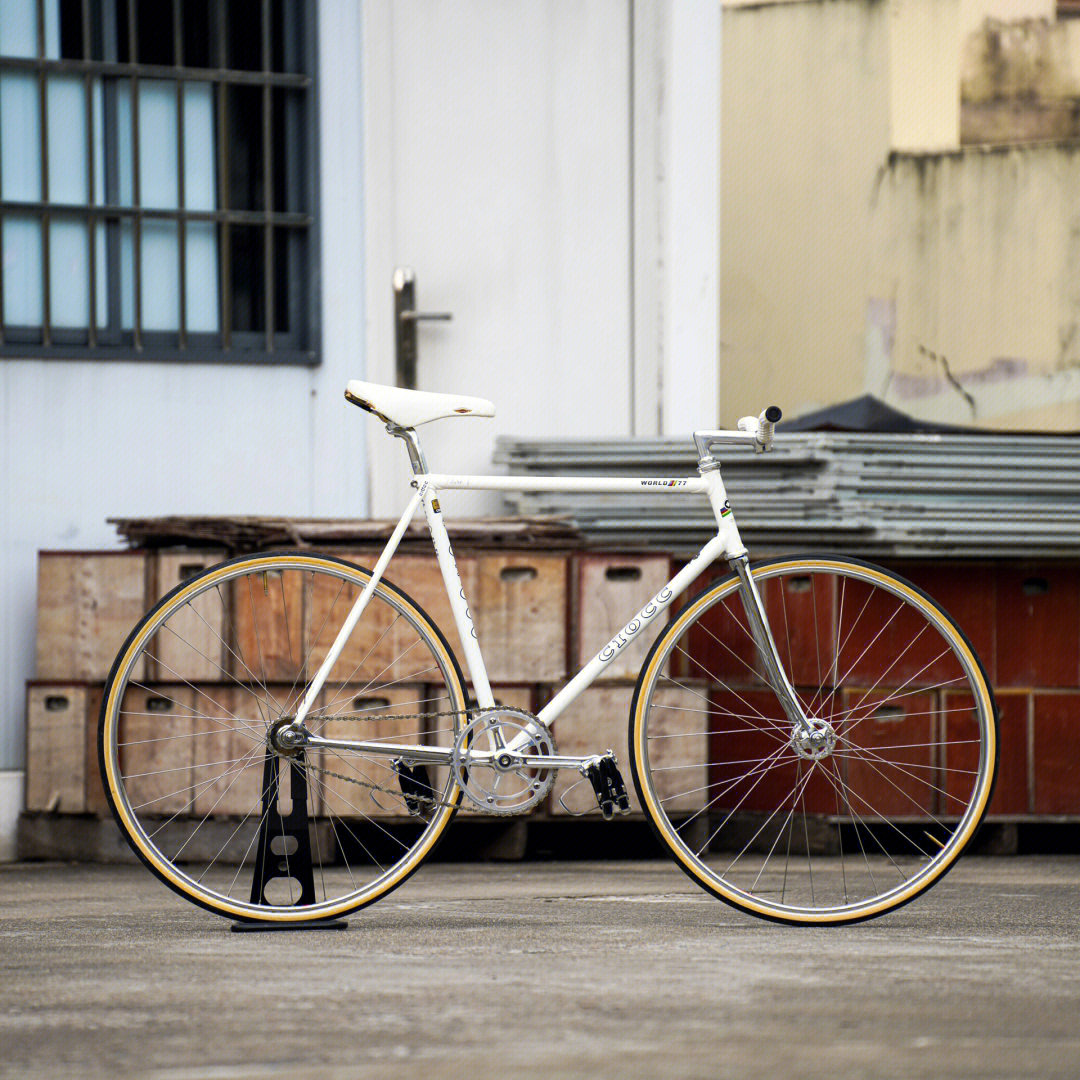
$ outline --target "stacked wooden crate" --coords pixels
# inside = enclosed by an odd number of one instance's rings
[[[1080,815],[1080,567],[1062,563],[937,563],[898,561],[885,564],[920,587],[949,613],[965,633],[982,662],[997,702],[1000,743],[996,783],[987,820],[1006,823],[1076,820]],[[976,764],[963,758],[962,743],[976,737],[970,693],[947,689],[946,662],[929,635],[919,642],[902,624],[868,610],[862,620],[875,632],[843,639],[840,667],[851,683],[837,709],[856,707],[866,715],[860,726],[867,745],[926,744],[925,767],[942,766],[931,758],[936,723],[953,743],[948,772],[942,771],[941,790],[897,777],[888,786],[871,776],[877,810],[897,818],[916,817],[920,811],[947,815],[961,811],[954,780]],[[827,594],[824,581],[788,579],[781,597],[779,581],[768,582],[762,592],[766,608],[791,637],[792,651],[784,656],[796,686],[817,687],[832,661],[837,596]],[[716,713],[775,710],[773,696],[764,690],[748,632],[718,623],[716,615],[706,628],[725,645],[698,635],[689,647],[716,681],[708,696]],[[769,750],[762,737],[746,733],[713,748],[713,784],[719,783],[718,761],[751,759]],[[757,784],[741,806],[748,811],[772,811],[785,779],[777,774]],[[804,792],[807,809],[830,815],[837,813],[836,795],[830,785],[811,783]],[[716,580],[717,572],[697,584]]]
[[[1074,563],[1049,562],[931,565],[898,563],[895,568],[937,599],[967,633],[988,674],[999,709],[1000,752],[998,778],[988,813],[1002,818],[1050,821],[1080,817],[1080,568]],[[946,694],[948,710],[964,706],[964,694]]]
[[[142,614],[161,596],[226,556],[222,549],[146,550],[118,552],[44,552],[40,554],[36,678],[27,685],[27,811],[42,814],[108,816],[99,776],[96,731],[104,684],[116,653]],[[572,551],[494,550],[458,550],[457,563],[471,607],[497,702],[531,711],[538,711],[572,672],[589,660],[669,578],[670,558],[665,555],[620,556]],[[196,616],[184,636],[198,647],[175,657],[163,638],[153,660],[135,673],[143,721],[158,734],[190,713],[229,709],[227,666],[214,614],[209,609]],[[569,754],[614,750],[629,782],[627,723],[635,676],[649,644],[644,637],[621,652],[606,674],[559,718],[554,732],[561,750]],[[405,551],[394,558],[388,579],[412,596],[444,632],[459,659],[462,652],[440,574],[432,556]],[[215,815],[244,812],[252,800],[251,785],[236,784],[228,792],[204,786],[194,807],[174,806],[167,792],[144,792],[164,812],[213,810]],[[318,809],[386,816],[399,812],[337,778],[327,776]],[[405,685],[368,690],[349,706],[377,717],[381,707],[393,713],[424,694]],[[263,632],[260,649],[282,694],[297,674],[284,646]],[[581,777],[563,771],[552,799],[536,812],[541,816],[566,817],[560,799]],[[337,545],[323,550],[362,565],[372,565],[378,548]],[[596,810],[590,787],[582,783],[566,804],[575,812]],[[190,767],[197,782],[198,763],[172,764],[154,757],[144,771]],[[358,688],[330,686],[323,693],[344,701]],[[673,700],[696,691],[669,686],[661,692]],[[244,635],[246,607],[238,606],[235,633]],[[700,759],[701,747],[682,745],[681,754]],[[305,598],[316,621],[319,596]],[[173,743],[147,741],[145,754]],[[228,746],[221,746],[220,760],[232,757]],[[169,773],[171,790],[183,786]]]
[[[202,551],[166,552],[128,551],[120,552],[41,552],[38,567],[36,677],[27,686],[27,747],[26,808],[30,811],[104,815],[108,811],[98,771],[96,731],[103,686],[118,650],[149,605],[176,585],[220,560],[222,552]],[[155,722],[167,723],[171,701],[189,691],[185,687],[166,692],[157,686],[168,681],[168,671],[147,672],[143,663],[134,675],[146,687],[147,713],[155,713]],[[213,677],[209,671],[183,671],[182,678],[196,680]],[[157,666],[166,668],[170,658],[166,651]]]
[[[989,813],[1000,820],[1069,819],[1080,815],[1080,569],[1070,564],[907,564],[895,567],[938,600],[968,633],[995,688],[1000,711],[1001,749],[999,776]],[[96,732],[103,686],[117,650],[145,610],[161,596],[225,556],[224,549],[145,550],[118,552],[43,552],[39,562],[36,678],[27,685],[27,810],[38,815],[108,816],[98,771]],[[458,565],[498,702],[536,712],[667,582],[674,567],[668,555],[471,548],[458,545]],[[659,626],[619,650],[611,667],[554,722],[558,750],[569,755],[614,750],[630,786],[627,726],[635,679]],[[710,658],[711,643],[700,631],[689,647],[708,661],[699,668],[681,661],[667,666],[653,719],[733,706],[736,692],[752,705],[763,687],[749,674],[755,663],[748,635],[731,627],[709,626],[730,644],[726,655]],[[214,655],[212,619],[206,612],[204,663],[191,651],[182,665],[164,642],[150,669],[137,671],[147,724],[157,729],[193,706],[201,688],[223,677]],[[661,741],[665,777],[658,793],[670,809],[690,815],[701,806],[711,781],[700,762],[724,760],[702,735]],[[941,716],[956,724],[967,724],[964,695],[927,686],[924,693],[907,694],[868,718],[867,727],[887,744],[901,729],[926,742],[928,717]],[[807,643],[829,614],[831,599],[793,583],[782,599],[774,582],[766,592],[766,605],[782,604],[795,647],[791,661],[795,681],[815,682],[814,673],[798,667],[821,662]],[[432,556],[403,550],[393,561],[389,578],[415,599],[445,632],[456,655],[463,657],[441,578]],[[560,772],[553,795],[534,815],[555,820],[595,808],[590,789],[574,771]],[[328,778],[323,809],[393,816],[395,810]],[[402,685],[365,692],[353,709],[397,711],[422,694]],[[201,795],[195,812],[238,813],[248,809],[250,792],[209,789]],[[325,549],[362,565],[371,565],[378,550],[369,543]],[[900,677],[934,683],[935,670],[917,671],[927,660],[914,648]],[[836,811],[830,791],[807,788],[807,805],[824,813]],[[772,809],[764,782],[749,799],[746,809]],[[728,741],[722,752],[745,760],[760,748]],[[281,692],[285,692],[296,673],[281,654]],[[896,791],[895,814],[910,813],[910,793]],[[323,693],[344,700],[361,688],[331,686]],[[210,695],[227,708],[220,683]],[[273,642],[262,641],[263,653],[273,655]],[[876,647],[895,648],[886,634]],[[865,656],[869,681],[875,655]],[[635,791],[630,791],[634,814],[640,814]]]
[[[591,660],[671,578],[671,559],[665,554],[633,554],[581,553],[573,560],[570,651],[570,670],[573,674]],[[620,764],[635,816],[642,813],[631,779],[628,748],[629,716],[637,675],[664,620],[659,620],[619,649],[600,679],[582,693],[553,724],[560,753],[587,754],[612,750]],[[656,764],[670,769],[658,792],[670,812],[693,811],[704,802],[704,768],[695,782],[695,772],[678,767],[706,762],[704,735],[659,743]],[[595,809],[591,788],[575,771],[562,770],[557,777],[549,812],[556,817]],[[656,692],[655,701],[674,712],[699,706],[704,687],[690,679],[681,679],[677,683],[667,680]],[[668,715],[657,710],[653,715],[653,734],[663,734],[661,718]],[[543,687],[545,701],[558,687]]]

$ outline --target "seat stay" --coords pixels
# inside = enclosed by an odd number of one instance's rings
[[[294,722],[295,726],[301,726],[312,707],[379,583],[407,528],[412,519],[421,500],[421,493],[418,489],[413,495],[375,565],[370,578],[345,620],[298,708]]]

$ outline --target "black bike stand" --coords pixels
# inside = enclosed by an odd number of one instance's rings
[[[301,893],[297,904],[314,904],[316,900],[310,842],[307,794],[306,768],[302,753],[291,759],[290,785],[291,809],[285,817],[278,810],[280,780],[278,755],[268,749],[264,762],[261,823],[256,843],[256,856],[250,901],[253,905],[269,903],[266,896],[267,886],[277,879],[294,880],[299,883]],[[288,930],[344,930],[349,924],[340,918],[308,921],[289,922],[238,921],[232,924],[232,932],[254,932]],[[273,851],[275,843],[288,850]]]

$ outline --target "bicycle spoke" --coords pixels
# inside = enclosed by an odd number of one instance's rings
[[[950,865],[975,826],[972,814],[950,827],[939,807],[961,812],[989,787],[986,747],[994,727],[989,690],[970,668],[966,646],[935,608],[883,571],[829,556],[821,560],[779,560],[755,571],[781,665],[785,667],[809,723],[805,729],[789,722],[765,677],[745,661],[747,629],[728,606],[739,596],[738,577],[726,578],[675,616],[659,637],[632,717],[636,778],[657,792],[644,806],[692,876],[730,903],[792,922],[843,921],[878,915],[927,887]],[[677,656],[684,678],[665,675],[669,659]],[[680,776],[704,778],[674,791]],[[956,705],[944,693],[968,694]]]
[[[148,853],[151,865],[184,893],[219,912],[245,919],[282,914],[292,917],[338,913],[375,900],[407,875],[452,815],[444,767],[435,767],[421,790],[430,797],[431,811],[409,814],[391,756],[372,751],[325,748],[308,753],[301,763],[279,755],[280,811],[255,776],[274,749],[267,736],[271,724],[295,711],[319,654],[324,652],[369,579],[345,564],[306,554],[253,556],[204,572],[205,586],[193,578],[182,602],[166,599],[123,670],[133,671],[140,656],[150,663],[151,678],[173,681],[163,685],[124,677],[112,695],[105,727],[122,827]],[[348,640],[324,692],[308,714],[312,731],[335,722],[356,721],[355,742],[424,746],[439,735],[423,716],[448,709],[455,718],[445,731],[453,739],[464,711],[464,689],[434,630],[388,588],[376,586],[356,631],[361,646]],[[270,861],[262,893],[250,900],[247,889],[261,842]],[[296,830],[305,819],[310,833],[300,858]],[[287,810],[290,791],[299,800],[302,776],[306,805]],[[165,698],[160,709],[145,705],[149,697]]]

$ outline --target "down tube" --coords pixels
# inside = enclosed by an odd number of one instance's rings
[[[722,533],[712,538],[692,561],[681,571],[654,597],[641,610],[537,715],[540,720],[548,726],[600,675],[621,649],[673,603],[699,575],[727,549],[727,538]]]

